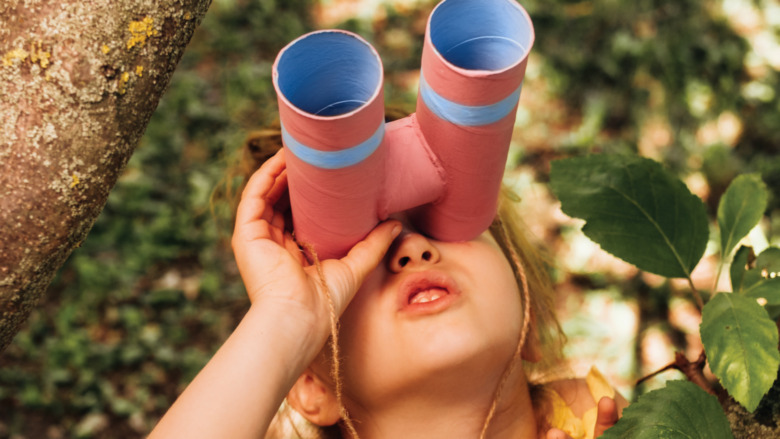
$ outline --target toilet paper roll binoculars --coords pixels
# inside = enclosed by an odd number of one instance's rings
[[[383,67],[375,48],[358,36],[345,31],[328,30],[309,33],[295,40],[280,52],[273,66],[273,80],[278,99],[283,142],[288,151],[286,155],[293,224],[298,241],[312,244],[320,258],[341,257],[383,220],[395,212],[408,211],[415,228],[438,241],[461,241],[473,239],[489,227],[496,213],[497,199],[514,123],[529,52],[534,40],[533,26],[526,11],[513,0],[444,0],[432,11],[427,24],[421,66],[416,113],[391,123],[384,123]]]

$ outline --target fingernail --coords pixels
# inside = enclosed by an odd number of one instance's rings
[[[393,228],[391,233],[394,238],[398,236],[400,233],[402,229],[402,227],[400,224],[396,224]]]

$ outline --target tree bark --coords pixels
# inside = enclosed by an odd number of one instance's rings
[[[209,0],[7,0],[0,3],[0,352],[8,345],[72,250],[83,241],[105,204],[110,191],[141,137],[191,36],[208,8]]]

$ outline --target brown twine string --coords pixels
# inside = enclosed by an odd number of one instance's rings
[[[286,411],[284,416],[287,420],[293,431],[295,435],[298,439],[302,439],[304,437],[303,436],[298,427],[290,411]],[[282,428],[284,427],[279,427]]]
[[[313,246],[309,244],[304,245],[311,255],[318,274],[320,285],[326,294],[330,315],[331,337],[331,375],[334,382],[336,397],[340,415],[344,424],[352,437],[358,439],[358,435],[353,422],[342,402],[343,398],[343,383],[341,377],[341,364],[339,348],[339,322],[334,303],[331,291],[327,284],[322,264]]]
[[[521,291],[524,309],[523,314],[523,322],[518,343],[514,354],[503,373],[497,387],[480,435],[480,439],[485,439],[489,426],[495,415],[502,392],[522,354],[522,350],[530,328],[531,313],[530,302],[530,295],[525,272],[515,249],[508,237],[508,233],[504,224],[500,219],[498,219],[500,235],[510,253],[512,265],[520,279],[522,290]]]

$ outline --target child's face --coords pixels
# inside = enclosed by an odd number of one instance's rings
[[[522,322],[521,299],[511,266],[488,231],[469,242],[439,242],[421,235],[405,224],[404,232],[397,238],[382,264],[369,276],[342,317],[340,335],[344,368],[344,387],[348,401],[366,408],[375,403],[387,403],[398,397],[408,397],[416,392],[451,392],[454,398],[461,392],[467,392],[470,385],[481,388],[501,375],[516,348]]]

